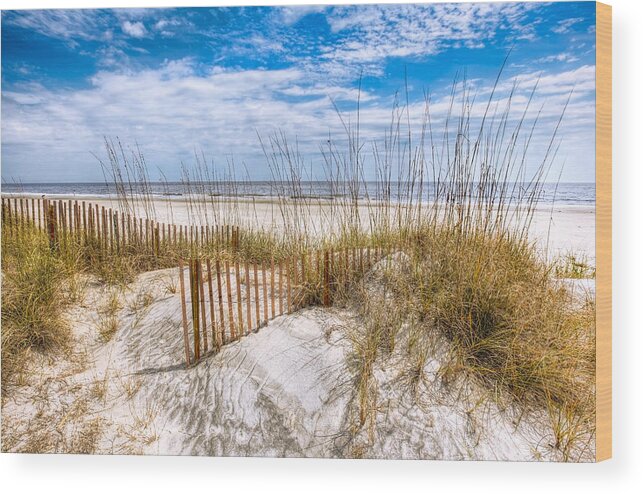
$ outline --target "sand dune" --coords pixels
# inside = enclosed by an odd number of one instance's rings
[[[535,415],[517,420],[519,411],[501,410],[475,384],[464,379],[446,385],[436,374],[442,354],[439,343],[424,369],[427,378],[419,400],[403,383],[403,360],[398,354],[377,362],[374,374],[377,382],[379,407],[368,423],[360,425],[355,419],[355,372],[351,367],[350,331],[359,330],[359,322],[350,310],[311,308],[274,319],[258,331],[224,347],[218,354],[210,354],[189,369],[185,367],[179,296],[172,288],[177,285],[177,268],[143,274],[119,295],[118,332],[105,344],[97,330],[109,288],[99,284],[88,284],[85,301],[69,312],[75,342],[73,356],[52,361],[34,354],[35,370],[24,386],[14,387],[3,405],[3,447],[9,451],[28,451],[38,446],[41,450],[90,452],[112,454],[126,453],[208,455],[538,460],[557,458],[542,417]]]

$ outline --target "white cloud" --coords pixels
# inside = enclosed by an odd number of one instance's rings
[[[11,12],[8,18],[3,15],[3,21],[34,31],[46,36],[62,39],[73,47],[77,46],[76,40],[95,41],[109,41],[110,37],[109,26],[109,16],[98,10],[74,10],[58,9],[56,10],[41,10],[23,11],[19,13]]]
[[[2,104],[3,176],[32,180],[101,180],[100,170],[91,153],[102,153],[102,136],[118,136],[126,143],[140,145],[153,171],[161,167],[169,178],[175,177],[179,162],[189,161],[197,147],[221,166],[232,155],[238,163],[246,163],[254,178],[270,178],[255,132],[265,136],[280,129],[293,141],[297,139],[300,152],[320,170],[319,146],[331,132],[336,139],[343,139],[342,127],[328,96],[354,104],[357,97],[356,88],[321,82],[311,85],[307,74],[303,69],[263,70],[235,70],[216,68],[206,75],[199,75],[190,59],[167,61],[160,69],[125,73],[102,71],[91,79],[92,86],[86,89],[53,91],[34,85],[3,92]],[[592,167],[594,111],[593,100],[594,66],[585,66],[573,71],[539,74],[529,72],[518,76],[519,88],[512,101],[512,122],[522,114],[529,92],[540,76],[539,89],[531,108],[530,119],[543,107],[533,147],[542,151],[571,89],[576,88],[564,121],[561,153],[568,157],[568,168]],[[360,118],[362,138],[367,142],[382,138],[391,123],[391,99],[363,93]],[[435,128],[441,125],[450,105],[448,91],[433,95],[431,112]],[[476,87],[476,104],[471,108],[473,127],[483,113],[490,87]],[[493,111],[502,112],[514,79],[500,83]],[[424,102],[415,102],[410,107],[411,124],[417,131],[422,125]],[[355,115],[347,114],[345,118],[355,121]]]
[[[567,52],[551,55],[537,59],[534,63],[543,63],[562,62],[571,63],[575,62],[579,60],[579,58],[572,54]]]
[[[500,29],[510,31],[516,39],[528,39],[533,37],[533,25],[526,22],[526,13],[532,9],[537,8],[536,4],[499,2],[479,4],[463,3],[459,4],[399,5],[365,5],[358,8],[351,6],[333,8],[326,16],[332,31],[340,37],[339,42],[323,50],[321,61],[312,59],[307,68],[337,78],[350,78],[361,72],[371,75],[382,75],[384,60],[389,57],[424,57],[439,53],[450,47],[464,46],[470,49],[480,49],[493,40]]]
[[[161,19],[154,24],[154,28],[157,30],[162,30],[166,28],[166,27],[170,25],[170,21],[169,21],[166,19]]]
[[[292,25],[308,14],[322,12],[325,7],[321,5],[302,5],[300,6],[291,6],[278,8],[279,19],[286,25]]]
[[[122,31],[126,34],[132,37],[137,38],[142,38],[147,35],[147,31],[143,23],[140,21],[130,22],[132,21],[124,21],[121,25]]]
[[[568,18],[570,19],[565,19],[558,22],[556,26],[552,28],[552,31],[556,33],[561,34],[568,32],[571,28],[573,26],[578,23],[583,21],[583,18]]]

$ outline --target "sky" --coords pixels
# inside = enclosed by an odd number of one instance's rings
[[[594,2],[518,3],[496,2],[391,5],[145,9],[2,11],[2,182],[90,182],[104,179],[98,159],[106,159],[105,139],[119,139],[127,151],[139,148],[151,169],[151,179],[179,180],[181,163],[194,163],[195,153],[218,166],[233,166],[253,180],[272,177],[259,141],[281,132],[295,145],[313,175],[324,166],[320,148],[330,138],[341,144],[343,136],[342,120],[355,122],[359,97],[360,136],[367,160],[372,143],[381,142],[388,129],[394,104],[409,104],[409,120],[414,133],[420,132],[429,94],[431,119],[436,128],[446,117],[454,78],[465,76],[475,98],[471,115],[480,117],[504,59],[509,55],[495,95],[501,103],[515,84],[511,113],[514,122],[521,115],[534,85],[538,83],[527,118],[538,118],[528,159],[538,165],[566,102],[570,98],[558,134],[558,153],[551,179],[572,182],[594,182],[595,114],[595,11]]]

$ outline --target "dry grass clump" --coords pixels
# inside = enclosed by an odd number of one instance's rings
[[[595,431],[594,410],[595,341],[594,302],[588,299],[579,307],[571,292],[556,279],[551,265],[539,258],[532,245],[507,235],[463,232],[451,226],[420,231],[401,248],[405,252],[392,255],[377,268],[384,272],[377,276],[377,285],[365,280],[365,287],[352,289],[353,302],[358,306],[364,322],[354,347],[361,425],[373,408],[372,369],[376,358],[388,358],[403,333],[407,348],[406,380],[417,395],[429,354],[430,344],[437,337],[449,342],[449,357],[440,371],[447,384],[450,376],[463,373],[483,385],[502,406],[519,404],[523,410],[544,411],[549,418],[554,439],[551,445],[566,460],[580,457],[591,442]]]
[[[554,273],[558,278],[581,279],[594,279],[596,275],[596,269],[593,267],[585,256],[579,256],[569,252],[554,263]]]
[[[544,403],[550,400],[560,405],[576,405],[593,397],[594,309],[591,303],[575,309],[570,293],[551,277],[549,268],[526,243],[513,241],[504,236],[471,235],[461,236],[446,230],[426,237],[415,245],[412,254],[413,276],[410,280],[417,300],[421,303],[421,316],[456,346],[459,364],[475,374],[487,384],[503,391],[519,401]]]
[[[118,330],[119,326],[119,322],[116,315],[106,315],[99,320],[98,327],[98,331],[101,338],[105,343],[111,340]]]
[[[27,350],[65,349],[70,339],[70,331],[64,316],[64,310],[68,303],[76,297],[75,289],[79,286],[71,282],[76,274],[76,260],[72,257],[52,254],[46,235],[28,224],[19,235],[10,235],[3,231],[2,240],[2,337],[1,341],[2,355],[2,385],[4,389],[12,377],[24,370]]]

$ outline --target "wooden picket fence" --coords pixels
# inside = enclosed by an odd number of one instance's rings
[[[330,306],[336,294],[348,288],[377,262],[390,253],[393,247],[365,246],[347,248],[315,250],[285,259],[273,259],[256,264],[240,261],[236,256],[220,259],[193,257],[186,261],[179,260],[179,272],[183,335],[186,365],[194,365],[206,355],[259,329],[273,319],[308,305]],[[29,227],[34,226],[48,233],[51,249],[59,249],[74,241],[98,247],[101,252],[119,253],[132,249],[158,256],[168,247],[194,256],[201,252],[221,252],[221,247],[228,247],[228,254],[238,251],[240,243],[239,227],[233,226],[188,226],[162,223],[136,217],[85,201],[2,197],[2,235],[21,235]],[[189,274],[189,284],[183,279],[186,267]],[[212,249],[199,249],[205,246],[216,247]]]
[[[135,216],[89,202],[74,200],[54,200],[35,198],[8,198],[2,197],[2,216],[3,234],[18,235],[30,224],[47,232],[49,237],[51,247],[55,249],[73,240],[91,244],[109,253],[121,253],[133,246],[139,252],[160,256],[162,248],[175,248],[188,249],[192,252],[197,251],[202,247],[214,244],[235,249],[239,248],[239,228],[231,225],[207,225],[203,226],[169,224]]]
[[[210,352],[218,352],[221,347],[259,330],[274,318],[290,313],[308,305],[331,306],[334,297],[340,290],[348,288],[377,262],[391,251],[391,247],[381,247],[368,247],[319,250],[282,260],[273,259],[259,263],[197,258],[179,262],[179,280],[185,360],[188,367],[195,364]],[[189,283],[186,282],[184,272],[187,267]]]

